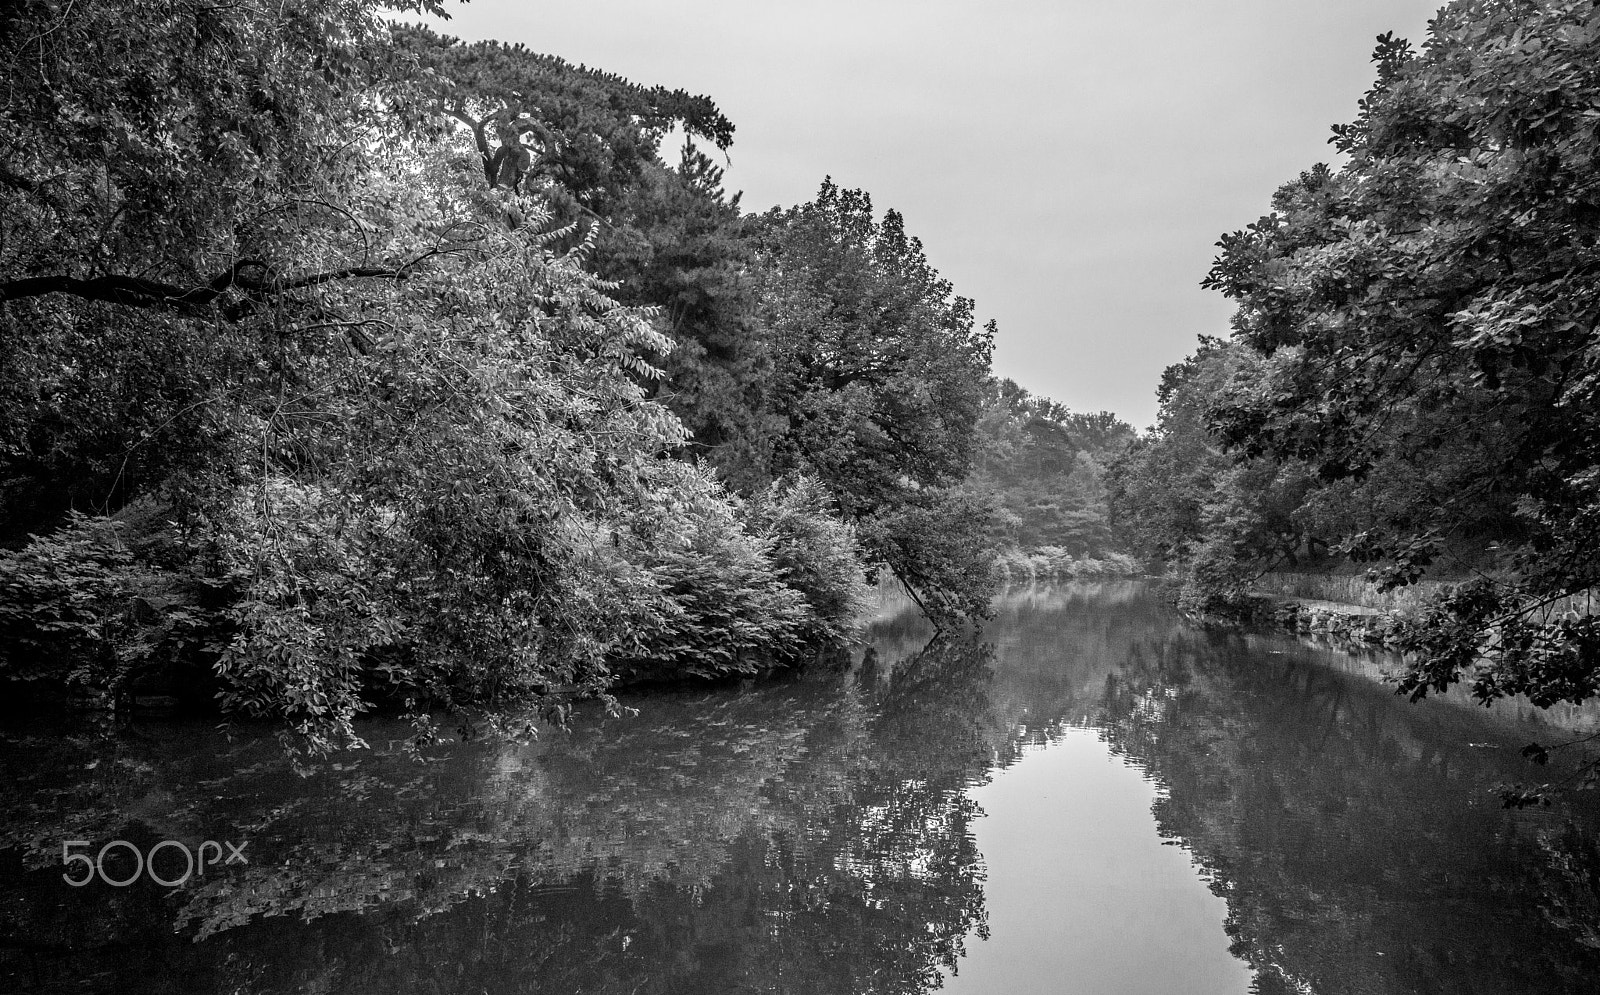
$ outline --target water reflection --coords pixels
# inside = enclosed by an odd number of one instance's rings
[[[1040,988],[1127,992],[1161,990],[1291,992],[1584,992],[1600,962],[1600,858],[1584,811],[1502,812],[1487,791],[1494,781],[1528,775],[1515,754],[1526,730],[1462,707],[1412,708],[1326,652],[1267,637],[1200,631],[1180,621],[1141,585],[1125,582],[1010,591],[982,638],[936,638],[891,604],[853,668],[767,683],[636,699],[632,718],[588,717],[532,746],[450,743],[427,765],[385,750],[349,755],[309,780],[285,771],[271,742],[226,743],[210,728],[151,728],[115,741],[13,730],[0,753],[0,782],[13,789],[0,836],[13,870],[0,875],[0,988],[44,991],[415,992],[903,992],[993,990],[997,960]],[[61,882],[61,841],[248,840],[249,865],[219,869],[182,887],[70,888]],[[369,741],[402,740],[406,730],[372,726]]]
[[[1,908],[11,980],[24,986],[117,990],[232,991],[925,991],[958,962],[968,937],[985,935],[980,859],[969,827],[977,813],[965,789],[989,764],[999,730],[983,708],[993,651],[974,641],[937,640],[900,659],[880,661],[854,675],[818,674],[770,685],[642,699],[637,717],[608,721],[594,715],[532,747],[455,744],[426,766],[392,756],[352,755],[307,781],[285,772],[265,742],[220,751],[210,730],[167,730],[155,741],[125,741],[101,755],[97,743],[40,736],[12,740],[4,776],[26,799],[9,812],[7,840],[31,846],[32,873],[7,879]],[[146,850],[157,840],[219,838],[248,841],[251,862],[170,892],[151,885],[70,889],[60,881],[60,841],[125,839]]]
[[[1273,655],[1249,654],[1239,636],[1180,630],[1133,655],[1107,685],[1098,722],[1108,740],[1167,790],[1154,809],[1164,832],[1184,841],[1227,899],[1234,952],[1254,968],[1262,992],[1593,992],[1596,865],[1588,812],[1504,812],[1486,787],[1531,775],[1516,753],[1528,734],[1443,702],[1416,709],[1369,681],[1290,649]],[[1584,910],[1565,918],[1550,914],[1550,898],[1561,892]]]

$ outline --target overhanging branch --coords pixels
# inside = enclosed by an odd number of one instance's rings
[[[247,275],[253,271],[268,272],[266,264],[258,260],[241,260],[203,286],[185,287],[139,277],[112,275],[84,279],[62,275],[32,277],[0,283],[0,303],[55,294],[60,294],[132,307],[181,311],[202,311],[229,290],[237,287],[252,295],[265,296],[349,279],[379,279],[404,280],[418,263],[445,250],[434,249],[396,268],[370,267],[353,267],[275,280],[257,279]]]

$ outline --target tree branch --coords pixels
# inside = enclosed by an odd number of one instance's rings
[[[288,279],[259,282],[241,278],[244,271],[254,268],[266,269],[266,264],[258,260],[240,260],[204,286],[184,287],[138,277],[112,275],[83,279],[62,275],[34,277],[0,283],[0,303],[58,293],[89,300],[96,300],[132,307],[186,311],[202,311],[233,286],[239,286],[253,294],[275,294],[336,281],[360,278],[405,280],[412,268],[425,259],[447,250],[434,249],[396,268],[350,267]]]
[[[338,270],[304,276],[290,280],[276,281],[260,288],[262,292],[271,293],[282,292],[325,283],[355,278],[380,278],[402,280],[407,278],[407,270],[413,264],[409,263],[396,269],[368,267],[351,267]]]
[[[460,107],[442,106],[443,112],[468,126],[472,133],[475,145],[482,161],[486,181],[491,188],[495,185],[495,176],[491,164],[493,153],[489,146],[485,130],[485,126],[493,115],[481,121],[474,120]]]
[[[203,307],[222,292],[209,287],[185,288],[142,278],[116,275],[82,279],[68,276],[56,275],[21,279],[0,284],[0,303],[56,293],[136,307],[165,307],[179,310]]]

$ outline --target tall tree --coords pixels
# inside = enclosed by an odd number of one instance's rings
[[[869,553],[889,565],[934,617],[985,616],[989,594],[986,508],[953,490],[973,466],[973,428],[983,405],[995,328],[976,326],[971,300],[957,296],[928,262],[919,239],[907,235],[902,217],[891,209],[879,220],[865,191],[841,189],[827,179],[814,202],[763,216],[759,238],[762,317],[773,347],[775,372],[768,408],[786,419],[773,441],[772,472],[812,471],[829,487],[846,516],[861,522]]]
[[[487,187],[519,190],[529,181],[563,190],[572,200],[563,205],[598,216],[610,216],[616,199],[655,161],[661,141],[674,126],[725,151],[731,143],[734,129],[710,98],[680,90],[636,85],[617,75],[569,63],[559,57],[532,52],[523,45],[491,41],[467,43],[418,26],[394,29],[399,48],[413,54],[428,74],[437,110],[466,127]]]
[[[1379,576],[1396,585],[1420,577],[1452,541],[1499,542],[1497,569],[1438,602],[1412,629],[1417,661],[1402,686],[1416,695],[1447,687],[1472,669],[1472,691],[1486,700],[1521,691],[1540,704],[1585,700],[1600,690],[1600,616],[1565,611],[1565,599],[1600,582],[1600,178],[1600,149],[1600,13],[1589,0],[1458,0],[1440,11],[1422,51],[1384,35],[1374,55],[1379,75],[1355,122],[1335,129],[1334,143],[1350,160],[1338,171],[1319,166],[1279,191],[1270,216],[1226,238],[1206,283],[1239,302],[1235,338],[1266,356],[1261,376],[1223,391],[1213,406],[1217,430],[1239,452],[1307,462],[1323,481],[1369,482],[1399,472],[1420,483],[1391,479],[1387,500],[1348,541],[1354,556],[1379,562]]]
[[[218,435],[208,399],[215,385],[261,361],[261,336],[295,316],[317,325],[315,298],[351,281],[398,280],[412,272],[417,256],[383,252],[353,201],[356,187],[378,162],[372,137],[390,134],[413,102],[403,57],[389,48],[382,15],[392,10],[435,10],[436,4],[286,0],[269,17],[251,7],[144,0],[131,4],[88,0],[65,7],[31,0],[0,11],[0,59],[9,67],[0,109],[0,469],[0,505],[13,527],[47,524],[68,505],[111,507],[170,473],[202,468],[216,460]]]
[[[659,308],[658,325],[677,345],[661,362],[667,375],[655,384],[659,398],[682,418],[690,434],[687,454],[710,461],[740,491],[752,494],[772,478],[773,439],[782,420],[770,406],[775,374],[775,349],[759,318],[761,285],[749,220],[741,214],[738,195],[728,196],[722,186],[723,169],[686,139],[677,167],[651,166],[619,203],[614,222],[601,236],[601,271],[621,283],[618,293],[627,302]]]
[[[1116,530],[1144,554],[1180,568],[1186,580],[1183,602],[1202,609],[1237,596],[1263,571],[1291,563],[1312,543],[1326,544],[1301,509],[1314,484],[1301,463],[1228,455],[1221,439],[1207,422],[1208,408],[1230,383],[1252,380],[1261,368],[1261,358],[1246,346],[1205,338],[1196,354],[1165,370],[1157,394],[1160,405],[1157,425],[1112,460],[1108,476],[1111,511]]]

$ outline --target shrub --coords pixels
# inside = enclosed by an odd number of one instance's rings
[[[332,490],[273,477],[250,491],[241,491],[229,513],[216,518],[206,539],[219,583],[232,589],[236,598],[225,613],[236,631],[216,665],[224,686],[219,699],[225,712],[285,720],[311,751],[361,742],[351,723],[368,706],[363,698],[362,664],[379,647],[399,644],[407,630],[391,590],[385,590],[382,512],[361,513]]]
[[[775,482],[749,500],[742,511],[747,530],[771,543],[771,557],[782,583],[802,593],[810,616],[801,632],[806,642],[838,641],[848,637],[867,608],[869,592],[862,568],[862,558],[854,528],[831,512],[831,502],[822,486],[813,478],[802,476]]]
[[[0,554],[0,665],[7,677],[26,680],[55,679],[76,692],[96,698],[116,692],[121,683],[122,668],[118,666],[116,649],[129,622],[132,556],[117,536],[117,523],[74,513],[67,526],[48,536],[32,536],[24,550]]]
[[[774,557],[775,540],[746,532],[739,518],[737,501],[705,469],[666,461],[658,467],[659,504],[634,518],[625,548],[629,559],[648,575],[665,600],[651,630],[643,633],[638,652],[624,664],[623,674],[632,679],[662,679],[687,675],[710,677],[757,671],[761,666],[793,659],[815,618],[802,591],[786,584]]]
[[[1138,560],[1128,554],[1112,552],[1096,557],[1077,557],[1062,547],[1044,546],[1030,553],[1015,548],[1001,552],[997,558],[996,567],[998,575],[1007,582],[1049,579],[1135,576],[1143,570]]]
[[[113,708],[146,672],[166,666],[184,643],[199,638],[201,618],[176,588],[176,577],[138,561],[122,537],[123,522],[72,512],[62,528],[46,536],[33,536],[22,550],[0,552],[0,677],[35,683],[42,690],[65,693],[71,701]]]

